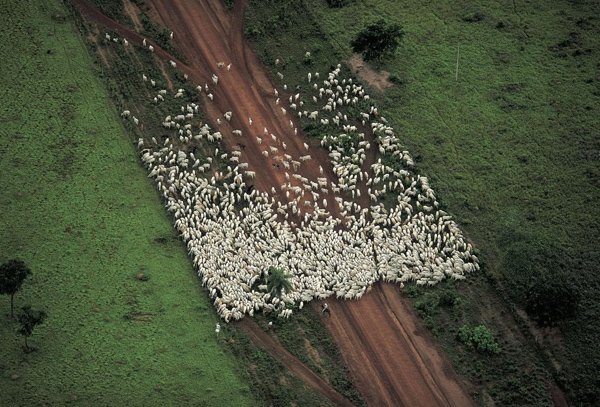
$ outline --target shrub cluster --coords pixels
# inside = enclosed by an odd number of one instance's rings
[[[500,348],[492,332],[484,325],[480,325],[473,327],[466,325],[459,328],[458,336],[458,340],[468,346],[482,352],[496,354],[500,353]]]

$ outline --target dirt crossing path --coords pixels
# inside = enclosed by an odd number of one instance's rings
[[[310,179],[321,177],[317,168],[321,165],[330,181],[336,181],[331,165],[324,150],[312,145],[307,153],[302,143],[310,143],[300,130],[296,137],[292,128],[297,124],[291,114],[285,114],[275,102],[274,86],[243,36],[243,17],[245,1],[237,1],[233,11],[228,13],[221,0],[151,0],[152,16],[174,31],[174,39],[188,62],[186,66],[178,60],[178,66],[196,85],[208,83],[214,96],[214,102],[205,101],[205,109],[212,127],[222,132],[225,145],[230,149],[243,147],[242,159],[258,174],[254,184],[257,189],[270,192],[273,187],[277,198],[285,202],[287,198],[279,186],[286,181],[283,172],[272,157],[265,158],[262,152],[271,146],[282,149],[282,142],[287,145],[286,153],[296,157],[309,153],[313,157],[308,166],[303,164],[297,172]],[[338,346],[355,383],[367,403],[373,406],[472,406],[473,402],[442,351],[434,342],[396,286],[378,283],[360,301],[347,301],[327,300],[332,312],[326,323]],[[339,397],[325,389],[321,379],[303,365],[251,321],[242,321],[241,325],[256,343],[260,344],[310,386],[321,392],[336,404],[345,405],[341,400],[335,401],[332,397]],[[141,43],[141,37],[131,30],[105,17],[83,0],[74,0],[82,12],[137,43]],[[155,55],[164,60],[175,59],[155,45]],[[224,120],[218,126],[216,118],[222,118],[225,111],[233,111],[233,117],[230,123]],[[213,87],[210,77],[213,73],[219,75],[219,84]],[[262,132],[265,127],[279,138],[275,141]],[[231,63],[231,70],[217,67],[217,62]],[[243,130],[243,138],[232,135],[233,128]],[[335,217],[337,205],[329,205]],[[313,307],[318,312],[319,304],[313,303]],[[282,94],[282,101],[290,94]],[[328,201],[333,202],[333,196],[328,196]],[[257,140],[257,136],[263,139],[262,143]]]

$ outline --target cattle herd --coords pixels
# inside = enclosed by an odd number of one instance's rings
[[[339,298],[358,299],[378,280],[402,283],[413,281],[419,285],[434,285],[445,278],[464,279],[466,274],[479,269],[478,260],[455,222],[440,207],[426,177],[417,174],[410,154],[402,148],[397,134],[372,103],[363,86],[348,78],[343,78],[340,65],[326,75],[307,73],[306,83],[287,96],[275,89],[272,96],[284,115],[289,115],[290,134],[303,139],[303,155],[293,155],[281,135],[271,133],[267,128],[254,130],[253,135],[236,128],[224,134],[199,120],[199,103],[189,102],[162,120],[165,135],[161,139],[141,137],[138,142],[143,162],[157,186],[169,211],[219,315],[227,322],[261,311],[288,317],[295,306],[301,307],[309,301],[334,295]],[[223,137],[256,142],[259,146],[266,166],[276,163],[284,181],[269,191],[252,188],[262,172],[273,168],[250,168],[243,148],[226,150],[221,142]],[[302,168],[316,165],[306,138],[296,128],[295,121],[311,128],[330,158],[331,168],[319,167],[319,175],[312,180]],[[268,292],[267,283],[270,267],[282,268],[287,274],[292,289],[278,296]],[[203,86],[198,85],[194,97],[210,103],[215,99],[210,89],[221,85],[216,73]],[[232,108],[213,123],[215,127],[232,120]],[[157,104],[170,95],[164,88],[152,98]],[[217,71],[228,72],[232,66],[215,61]],[[155,81],[143,74],[142,81],[155,88]],[[139,120],[126,110],[121,114],[138,124]],[[186,91],[178,88],[171,97],[181,98]],[[253,119],[244,118],[252,129]]]

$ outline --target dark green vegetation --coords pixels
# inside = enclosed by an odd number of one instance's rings
[[[479,351],[497,354],[500,353],[500,349],[491,331],[484,325],[480,325],[473,327],[463,325],[458,332],[458,340],[466,345]]]
[[[376,22],[368,25],[356,35],[356,36],[351,42],[352,50],[357,53],[361,53],[365,61],[371,61],[376,60],[380,61],[385,58],[391,58],[394,54],[404,34],[400,25],[395,23],[389,25],[383,18]]]
[[[18,332],[20,334],[24,337],[24,351],[28,353],[36,349],[31,347],[30,347],[28,343],[27,338],[31,336],[35,327],[43,323],[47,316],[46,312],[42,310],[36,310],[32,309],[30,305],[26,305],[22,307],[20,312],[17,318],[17,320],[20,325]]]
[[[57,0],[4,1],[0,2],[0,13],[5,21],[0,36],[3,70],[0,82],[4,91],[0,96],[0,223],[0,263],[15,257],[25,260],[33,272],[23,285],[16,300],[48,311],[47,321],[36,328],[32,338],[39,350],[23,355],[17,323],[7,319],[9,297],[0,299],[0,404],[12,406],[63,405],[76,400],[83,405],[254,405],[250,387],[241,379],[227,346],[218,342],[214,332],[216,316],[166,215],[158,196],[139,163],[137,154],[93,69],[92,62],[66,8]],[[150,278],[145,282],[134,278],[140,271]]]
[[[326,0],[326,4],[327,3],[329,7],[336,8],[338,8],[346,6],[352,0]]]
[[[6,262],[0,265],[0,294],[10,295],[10,314],[13,319],[14,317],[14,295],[20,290],[22,285],[25,280],[31,273],[31,271],[23,261],[14,259]]]
[[[547,272],[540,275],[529,287],[526,296],[525,309],[528,315],[534,319],[540,326],[556,326],[565,321],[569,321],[577,316],[580,300],[580,294],[576,287],[569,281],[565,281],[562,275],[558,273]]]
[[[417,162],[420,171],[428,176],[447,210],[454,215],[477,248],[485,270],[460,284],[448,282],[434,289],[406,288],[418,311],[453,360],[455,367],[476,385],[476,397],[482,403],[492,399],[499,405],[548,405],[551,376],[559,382],[574,404],[584,405],[596,404],[600,387],[600,325],[596,322],[600,314],[600,253],[598,249],[600,213],[600,138],[596,135],[600,124],[600,81],[598,77],[598,4],[592,1],[513,4],[441,1],[424,8],[422,2],[372,0],[352,2],[341,8],[330,8],[325,0],[251,1],[245,30],[268,68],[284,73],[286,84],[306,87],[306,72],[325,72],[351,55],[351,42],[359,31],[381,15],[403,27],[406,34],[394,57],[382,65],[394,85],[383,93],[371,92],[384,115],[396,129]],[[461,325],[489,327],[502,351],[497,355],[474,351],[456,339]],[[537,328],[521,311],[527,308],[533,317],[554,305],[549,300],[559,284],[570,299],[570,307],[551,317],[557,328]],[[274,66],[275,58],[281,58],[282,64]],[[456,65],[459,44],[458,81]]]

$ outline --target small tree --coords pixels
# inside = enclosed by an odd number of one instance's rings
[[[31,352],[33,349],[28,346],[27,338],[32,335],[34,328],[38,325],[43,323],[47,315],[44,311],[38,310],[33,310],[30,305],[27,305],[22,307],[17,319],[21,326],[18,330],[19,333],[24,336],[25,342],[24,351],[27,353]]]
[[[24,281],[31,272],[31,271],[22,260],[10,260],[0,266],[0,294],[8,294],[11,298],[11,318],[14,318],[14,296],[20,289]]]
[[[526,293],[525,308],[529,316],[533,318],[540,326],[554,326],[560,322],[572,318],[576,316],[580,297],[574,286],[565,280],[564,276],[560,276],[556,273],[549,272],[545,274],[537,277],[536,281],[530,286]]]
[[[281,299],[281,294],[285,291],[287,292],[291,290],[291,284],[289,280],[289,275],[286,274],[283,269],[274,267],[270,267],[268,272],[267,279],[267,287],[268,291],[271,295]]]
[[[361,53],[366,61],[373,60],[380,60],[384,58],[393,55],[397,48],[404,34],[402,27],[398,24],[387,24],[382,18],[380,20],[364,28],[351,43],[354,52]]]

